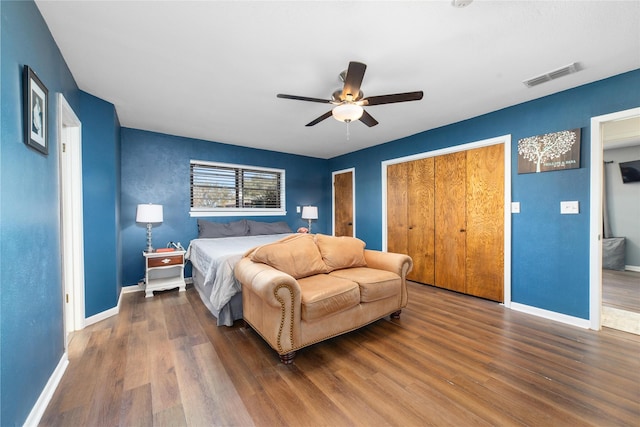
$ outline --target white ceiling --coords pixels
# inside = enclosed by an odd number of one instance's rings
[[[181,136],[323,158],[329,158],[449,124],[631,70],[640,68],[640,1],[499,1],[477,0],[465,8],[453,8],[450,0],[428,1],[49,1],[35,0],[80,89],[114,104],[122,126]],[[351,61],[363,61],[368,66],[362,87],[365,96],[421,90],[426,94],[421,101],[365,107],[381,124],[370,128],[359,122],[350,124],[350,139],[346,138],[346,125],[330,118],[311,128],[303,125],[330,110],[330,105],[275,98],[278,92],[327,99],[341,84],[337,77]],[[579,62],[583,71],[528,89],[521,81],[572,63]]]
[[[611,121],[603,123],[603,149],[605,150],[621,148],[640,145],[640,117],[634,117],[625,119]]]

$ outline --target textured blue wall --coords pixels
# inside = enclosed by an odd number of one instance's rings
[[[85,282],[85,316],[89,317],[115,307],[120,293],[121,262],[119,234],[120,166],[120,128],[114,105],[81,91],[80,101],[82,120],[82,166],[83,188],[83,207]]]
[[[512,216],[512,301],[585,319],[589,318],[589,249],[590,121],[591,117],[640,106],[640,69],[604,80],[464,121],[378,146],[330,159],[330,171],[356,167],[356,216],[358,237],[366,241],[369,248],[380,248],[382,243],[381,188],[381,161],[439,149],[508,134],[512,134],[512,200],[521,202],[521,213]],[[577,169],[536,174],[517,175],[517,143],[520,138],[574,128],[582,128],[581,168]],[[580,202],[581,211],[580,215],[559,215],[559,205],[562,200],[576,200]]]
[[[62,92],[72,108],[78,113],[78,88],[35,4],[31,1],[2,1],[0,7],[1,70],[0,165],[0,352],[0,426],[22,425],[62,356],[64,350],[61,271],[59,197],[58,140],[56,128],[57,106],[56,94]],[[48,123],[49,143],[49,155],[45,156],[27,147],[23,142],[22,97],[22,71],[25,64],[31,66],[49,91]]]
[[[123,250],[123,286],[134,284],[144,276],[142,253],[146,240],[146,230],[144,225],[135,223],[136,205],[142,203],[157,203],[163,205],[164,219],[162,224],[153,228],[153,247],[164,247],[168,241],[180,241],[186,249],[190,240],[197,237],[197,218],[189,217],[190,199],[190,160],[201,160],[285,169],[286,177],[286,216],[260,217],[250,218],[259,221],[286,221],[293,230],[304,224],[294,207],[308,204],[317,205],[319,209],[319,219],[313,231],[330,233],[331,203],[330,173],[327,168],[328,161],[324,160],[180,137],[138,130],[123,128],[121,132],[122,148],[122,198],[121,219]],[[203,218],[212,221],[227,222],[239,219],[236,217]]]

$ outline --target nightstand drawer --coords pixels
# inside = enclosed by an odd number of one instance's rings
[[[166,255],[168,256],[148,258],[147,260],[149,269],[150,268],[168,266],[175,265],[179,265],[183,264],[183,255]]]

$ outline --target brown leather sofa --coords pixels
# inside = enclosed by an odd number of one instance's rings
[[[242,286],[243,314],[245,322],[256,330],[279,355],[284,364],[292,363],[296,350],[335,336],[351,331],[388,315],[399,317],[401,309],[406,306],[408,299],[406,283],[406,276],[413,264],[410,256],[365,249],[364,241],[350,237],[335,237],[322,235],[298,234],[251,250],[236,265],[235,274]]]

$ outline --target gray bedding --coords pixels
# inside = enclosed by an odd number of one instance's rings
[[[191,241],[186,253],[186,257],[198,272],[198,278],[194,277],[194,283],[203,302],[217,319],[217,324],[231,326],[234,320],[241,317],[236,306],[233,316],[229,315],[229,305],[233,297],[241,292],[241,286],[234,276],[234,266],[241,258],[245,252],[254,247],[274,242],[291,234],[276,234],[270,235],[195,239]]]

